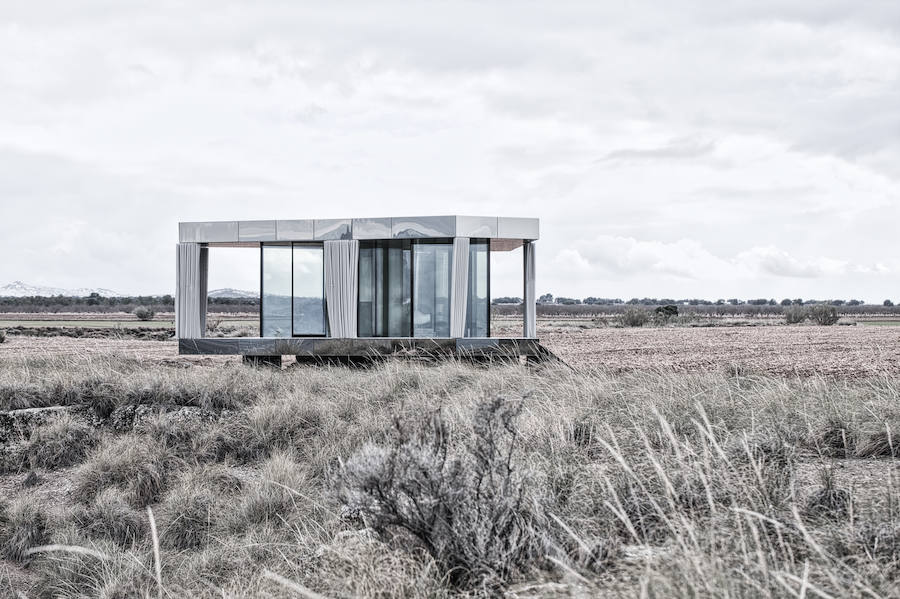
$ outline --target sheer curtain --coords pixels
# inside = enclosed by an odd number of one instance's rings
[[[202,248],[198,243],[178,243],[176,249],[176,284],[175,313],[176,338],[183,339],[198,338],[203,337],[205,329],[207,302],[208,248]]]
[[[465,327],[467,304],[469,252],[470,242],[469,238],[458,237],[453,239],[453,252],[451,272],[451,295],[450,318],[450,337],[460,338],[465,336]]]
[[[358,274],[359,240],[330,240],[324,242],[325,284],[327,310],[331,338],[357,338],[358,298]]]

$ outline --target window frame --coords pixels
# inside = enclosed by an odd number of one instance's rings
[[[324,242],[306,241],[299,242],[260,242],[260,299],[259,322],[259,332],[260,338],[265,338],[263,325],[264,311],[264,271],[265,267],[264,252],[264,247],[287,247],[291,249],[290,318],[291,336],[282,338],[326,338],[330,336],[328,317],[328,305],[325,287]],[[294,334],[294,248],[297,246],[315,247],[322,251],[322,292],[324,325],[322,334]]]

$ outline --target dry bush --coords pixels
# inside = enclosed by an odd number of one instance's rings
[[[390,446],[368,445],[348,460],[338,476],[339,495],[350,511],[358,512],[367,525],[390,536],[409,535],[429,553],[454,585],[467,588],[500,584],[535,567],[545,554],[544,537],[548,524],[535,490],[528,483],[528,473],[519,462],[518,432],[515,421],[522,407],[522,401],[506,401],[498,398],[480,403],[473,416],[470,435],[454,444],[452,431],[439,412],[413,429],[398,420]]]
[[[852,499],[850,493],[846,490],[838,487],[836,481],[833,469],[827,466],[820,471],[820,479],[821,487],[815,490],[807,500],[804,512],[807,517],[813,520],[842,520],[848,517],[851,510]]]
[[[621,326],[630,327],[642,327],[651,320],[651,316],[648,310],[637,308],[628,308],[619,316],[617,320]]]
[[[822,304],[818,304],[810,307],[809,306],[808,313],[809,318],[818,325],[823,326],[830,326],[836,324],[840,318],[835,307]]]
[[[69,414],[61,414],[48,423],[37,428],[32,433],[26,451],[31,468],[42,468],[53,469],[70,466],[81,462],[97,441],[98,437],[95,429],[84,421],[76,419]]]
[[[871,457],[900,457],[900,447],[893,435],[891,428],[886,425],[884,430],[877,431],[868,435],[858,446],[856,453],[858,457],[868,458]]]
[[[410,598],[448,598],[454,595],[441,575],[438,566],[427,552],[389,545],[379,540],[368,530],[358,531],[343,531],[317,551],[315,563],[316,581],[326,596],[369,597],[405,599]]]
[[[115,487],[123,492],[132,506],[143,507],[156,501],[162,493],[174,466],[174,461],[164,445],[146,436],[130,434],[112,439],[108,439],[96,450],[88,458],[74,474],[75,486],[74,495],[82,502],[92,501],[103,490],[109,487]]]
[[[151,321],[155,316],[155,311],[151,308],[144,306],[138,306],[132,312],[136,318],[140,321]]]
[[[38,576],[28,596],[41,597],[95,597],[101,599],[116,599],[157,596],[150,556],[146,553],[136,553],[131,550],[125,550],[110,541],[99,540],[89,541],[73,529],[61,532],[55,541],[70,549],[66,549],[44,553],[30,566]]]
[[[27,561],[26,551],[36,546],[42,545],[46,542],[48,535],[48,518],[42,506],[30,499],[19,499],[9,503],[0,503],[0,553],[4,558],[17,562]]]
[[[226,506],[235,503],[230,497],[240,490],[242,482],[222,466],[199,466],[184,473],[166,494],[159,510],[159,518],[161,529],[161,540],[165,546],[178,550],[194,549],[207,544],[214,529],[221,521],[226,510]]]
[[[856,451],[858,442],[857,435],[853,423],[837,415],[832,415],[826,421],[821,431],[812,443],[814,449],[822,456],[840,458],[851,457]]]
[[[300,463],[289,452],[277,451],[262,464],[260,480],[250,487],[230,513],[229,529],[236,532],[246,531],[249,527],[266,525],[270,523],[283,524],[289,520],[292,513],[304,511],[307,507],[308,499],[311,483],[306,466]]]
[[[5,342],[7,337],[7,333],[5,329],[0,329],[0,344],[1,344]]]
[[[102,490],[88,505],[76,505],[71,515],[72,520],[92,539],[105,539],[113,542],[122,547],[129,547],[148,539],[148,524],[146,514],[132,507],[124,493],[115,487]]]
[[[790,325],[793,324],[799,324],[805,321],[809,317],[809,313],[808,309],[801,306],[789,306],[784,308],[783,312],[785,323]]]

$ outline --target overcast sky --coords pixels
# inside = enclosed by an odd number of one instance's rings
[[[900,1],[857,0],[634,2],[408,2],[206,2],[0,1],[0,284],[15,280],[63,287],[100,286],[127,293],[165,293],[173,290],[177,221],[455,214],[539,216],[538,291],[572,296],[769,297],[900,299]],[[212,286],[253,287],[259,278],[251,258],[246,273],[214,255]],[[494,292],[516,291],[503,279]]]

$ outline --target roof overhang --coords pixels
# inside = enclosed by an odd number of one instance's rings
[[[492,247],[509,245],[500,241],[509,240],[517,246],[524,241],[533,241],[539,239],[539,220],[534,218],[465,216],[446,216],[393,217],[383,218],[278,220],[182,222],[179,225],[179,242],[205,243],[211,246],[244,247],[256,247],[262,242],[314,241],[344,239],[409,239],[466,237],[473,238],[486,238],[492,240]]]

